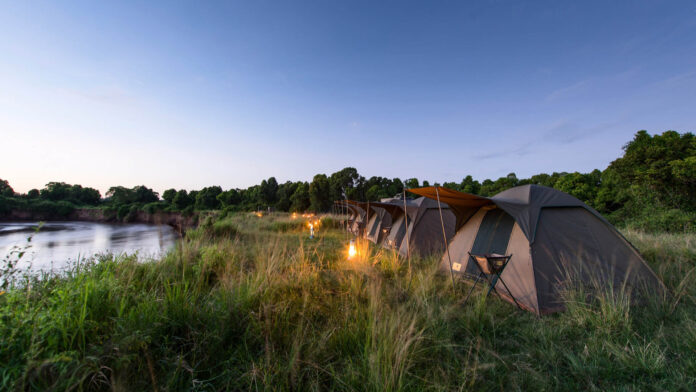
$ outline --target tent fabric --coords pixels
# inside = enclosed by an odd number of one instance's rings
[[[489,205],[494,205],[502,209],[514,218],[530,242],[534,242],[535,233],[539,215],[542,208],[553,207],[577,207],[584,208],[608,224],[600,214],[575,197],[548,187],[530,184],[509,189],[489,198],[438,187],[427,187],[407,190],[410,192],[436,200],[438,192],[440,201],[448,204],[457,217],[457,230],[480,208]]]
[[[382,242],[386,236],[385,229],[391,226],[391,216],[384,208],[371,206],[374,212],[367,225],[365,236],[366,238],[374,243],[378,244]]]
[[[405,256],[411,253],[424,256],[444,251],[447,242],[454,234],[455,217],[446,204],[441,204],[446,236],[443,239],[441,222],[437,203],[427,198],[422,197],[414,200],[407,200],[404,210],[404,200],[397,200],[391,203],[370,203],[385,209],[391,216],[392,225],[384,243],[385,247],[396,249],[401,255]]]
[[[478,274],[478,269],[469,261],[468,253],[501,253],[513,256],[501,276],[510,288],[509,293],[499,281],[496,288],[501,297],[512,302],[512,295],[523,308],[538,314],[552,313],[564,309],[563,292],[571,282],[592,287],[644,287],[656,292],[667,290],[633,246],[597,212],[572,196],[556,190],[536,185],[527,185],[507,190],[488,199],[438,187],[440,199],[450,204],[459,224],[456,233],[449,243],[449,255],[443,254],[440,267],[449,272],[451,259],[453,272],[470,278]],[[432,199],[438,198],[434,187],[410,190]]]

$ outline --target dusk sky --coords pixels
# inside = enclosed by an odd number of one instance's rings
[[[311,179],[316,172],[329,174],[350,165],[363,175],[457,181],[469,174],[480,180],[516,173],[520,178],[541,172],[604,170],[639,129],[655,133],[671,129],[683,132],[696,130],[696,1],[565,2],[484,1],[478,2],[275,1],[221,2],[66,2],[6,1],[0,13],[0,176],[20,192],[43,187],[49,180],[76,183],[106,191],[111,185],[146,185],[160,192],[168,188],[196,189],[210,185],[243,188],[275,175],[279,182]]]

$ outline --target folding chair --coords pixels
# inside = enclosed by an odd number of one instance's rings
[[[474,284],[471,288],[464,301],[464,305],[475,288],[478,282],[483,278],[488,282],[489,288],[486,297],[494,290],[498,279],[502,283],[510,296],[518,307],[518,308],[522,309],[521,307],[514,297],[501,276],[502,273],[512,257],[512,254],[508,255],[491,254],[479,255],[473,255],[469,252],[468,252],[470,260],[476,265],[480,272],[476,279]],[[500,295],[496,289],[496,293],[500,296]]]

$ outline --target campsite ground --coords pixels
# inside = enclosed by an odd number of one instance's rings
[[[338,229],[334,219],[324,219],[314,240],[308,240],[304,221],[283,214],[260,217],[250,214],[240,214],[205,222],[162,260],[140,263],[131,257],[102,257],[99,262],[76,265],[63,277],[45,277],[0,294],[0,390],[52,389],[129,390],[496,390],[504,389],[541,390],[615,389],[686,390],[696,384],[696,236],[684,234],[649,234],[625,231],[673,294],[633,305],[624,291],[599,293],[599,297],[590,301],[581,293],[568,293],[568,311],[540,319],[492,296],[485,301],[479,290],[477,299],[462,307],[463,282],[454,293],[448,277],[437,272],[437,259],[412,260],[410,272],[407,263],[392,252],[362,244],[362,255],[350,262],[345,254],[348,235]]]

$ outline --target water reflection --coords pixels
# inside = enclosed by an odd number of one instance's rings
[[[32,270],[42,270],[59,269],[66,266],[68,262],[90,257],[98,253],[132,254],[136,252],[142,257],[156,257],[173,248],[178,237],[176,233],[170,226],[145,224],[113,224],[82,222],[47,222],[33,237],[26,255],[22,259],[20,267],[26,269],[30,261]],[[33,234],[38,223],[24,222],[0,222],[0,259],[6,258],[14,246],[22,247],[27,245],[27,237]]]

